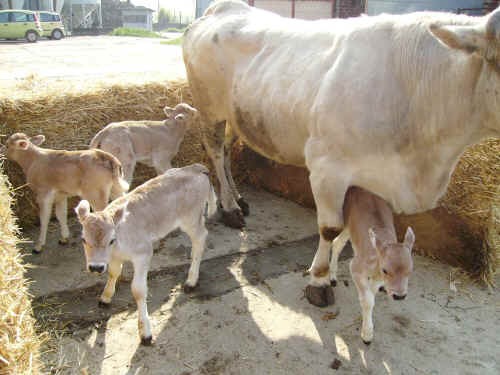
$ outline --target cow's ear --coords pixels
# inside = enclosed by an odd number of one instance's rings
[[[30,140],[31,143],[37,146],[41,145],[45,140],[45,136],[43,135],[36,135],[38,136],[31,137]]]
[[[482,55],[487,47],[487,41],[483,25],[477,26],[461,26],[443,25],[431,24],[429,27],[430,32],[441,42],[450,48],[462,50],[468,53],[472,53],[476,52]]]
[[[411,251],[415,241],[415,236],[413,231],[411,227],[408,227],[404,238],[404,245]]]
[[[128,214],[126,209],[127,207],[127,205],[125,204],[116,210],[114,215],[113,217],[113,221],[115,225],[116,225],[122,221],[127,215]]]
[[[78,219],[81,223],[87,218],[90,213],[90,205],[88,201],[86,200],[81,200],[75,209]]]
[[[163,109],[164,112],[167,118],[170,118],[172,115],[174,111],[174,109],[168,106],[165,106]]]

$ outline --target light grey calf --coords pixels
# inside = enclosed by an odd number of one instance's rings
[[[139,162],[155,168],[158,175],[171,168],[171,161],[178,151],[185,134],[186,130],[197,117],[197,110],[185,103],[181,103],[172,108],[167,106],[163,109],[168,119],[161,121],[126,121],[109,124],[95,135],[89,146],[109,152],[119,159],[122,165],[126,181],[131,184],[136,163]]]
[[[91,213],[89,203],[83,199],[75,209],[82,228],[82,237],[88,271],[102,273],[109,269],[108,281],[100,298],[99,304],[109,305],[115,292],[115,284],[121,273],[123,261],[129,261],[133,264],[134,274],[131,289],[139,311],[138,327],[142,345],[151,345],[152,337],[146,302],[147,292],[147,276],[153,251],[153,242],[162,238],[178,227],[189,235],[192,245],[192,259],[184,290],[189,293],[198,283],[199,268],[204,249],[207,232],[205,225],[205,210],[208,202],[208,217],[216,212],[216,198],[208,176],[208,171],[203,165],[195,164],[183,168],[174,168],[146,182],[124,196],[110,203],[103,211]]]

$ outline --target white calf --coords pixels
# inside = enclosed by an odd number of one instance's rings
[[[204,216],[207,202],[209,216],[216,212],[216,198],[208,176],[208,170],[200,164],[194,164],[186,167],[170,169],[163,174],[144,183],[126,195],[112,202],[103,211],[91,213],[88,201],[82,200],[75,210],[82,225],[82,237],[88,271],[102,273],[109,269],[108,281],[100,298],[100,304],[109,304],[115,292],[115,284],[121,272],[123,261],[129,261],[133,264],[134,274],[131,289],[139,310],[138,326],[142,344],[151,345],[152,337],[146,302],[147,292],[147,276],[153,251],[153,242],[162,238],[178,227],[189,235],[192,243],[192,260],[184,290],[189,293],[198,283],[199,269],[207,234]]]
[[[157,173],[160,174],[171,168],[171,161],[178,151],[185,134],[186,130],[197,117],[197,110],[185,103],[181,103],[172,108],[167,106],[163,109],[168,119],[161,121],[126,121],[109,124],[95,135],[91,142],[89,147],[104,150],[116,156],[122,164],[125,178],[131,184],[136,163],[139,162],[154,167]]]

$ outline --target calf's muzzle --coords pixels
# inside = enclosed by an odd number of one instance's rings
[[[102,264],[89,264],[88,266],[88,270],[91,272],[99,273],[100,274],[106,271],[106,265]]]

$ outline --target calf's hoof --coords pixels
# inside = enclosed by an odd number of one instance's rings
[[[250,212],[249,205],[242,196],[237,201],[237,203],[241,209],[243,214],[243,216],[249,216]]]
[[[310,304],[320,307],[327,307],[325,306],[333,305],[335,301],[334,294],[333,290],[330,285],[320,287],[309,285],[305,289],[305,294]]]
[[[32,254],[37,255],[41,254],[42,250],[40,249],[33,248],[32,250]]]
[[[145,337],[141,337],[141,345],[146,346],[151,346],[153,342],[152,337],[153,336],[149,336]]]
[[[336,279],[332,279],[330,280],[330,284],[332,287],[336,287],[337,285],[337,281]]]
[[[197,285],[192,286],[187,284],[184,284],[183,289],[184,293],[190,293],[194,291]]]
[[[106,309],[110,308],[111,304],[109,301],[108,303],[101,301],[103,300],[99,300],[98,302],[98,306],[101,308],[105,308]]]
[[[380,286],[379,288],[379,292],[382,292],[387,293],[387,292],[384,286]]]
[[[226,226],[237,229],[242,229],[245,225],[245,221],[243,217],[242,211],[239,209],[233,209],[235,210],[227,211],[223,210],[222,213],[222,221]]]
[[[68,238],[60,238],[58,242],[61,245],[67,245],[69,241]]]
[[[370,341],[362,339],[363,343],[368,346],[371,344],[371,339]]]

